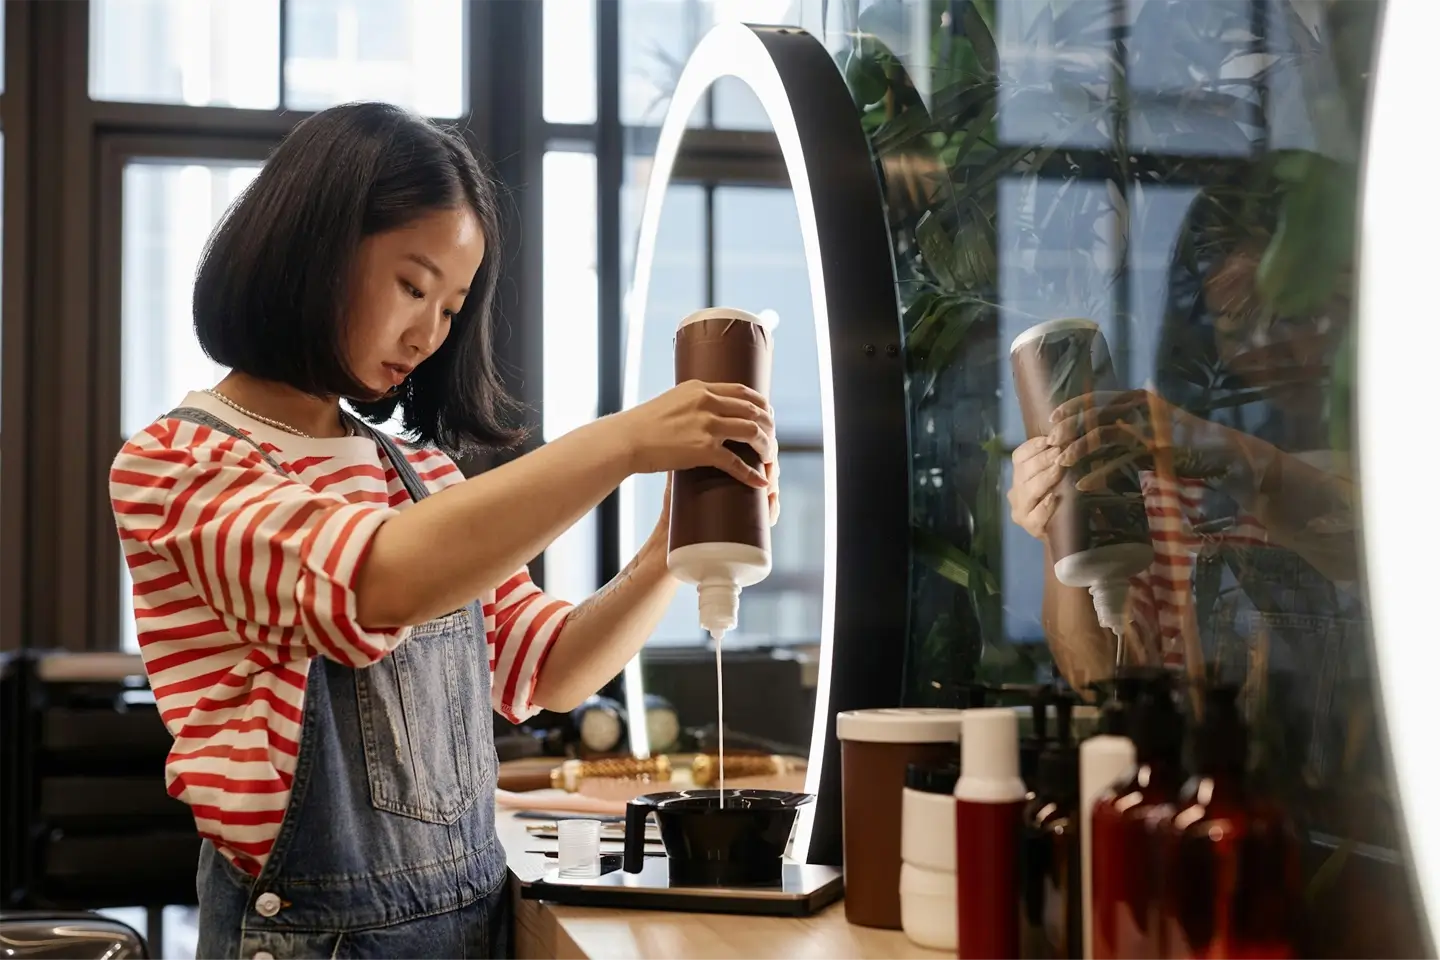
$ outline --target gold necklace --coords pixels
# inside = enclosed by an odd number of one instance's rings
[[[277,429],[307,439],[319,439],[286,423],[263,416],[246,408],[215,389],[211,388],[203,391],[208,395],[213,397],[243,415]],[[354,435],[353,430],[349,422],[342,417],[342,424],[345,429],[347,438]]]

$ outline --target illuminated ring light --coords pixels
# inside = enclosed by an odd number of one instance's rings
[[[1374,650],[1380,681],[1388,743],[1406,832],[1417,897],[1434,950],[1440,933],[1440,821],[1432,812],[1439,783],[1433,742],[1435,677],[1440,675],[1440,646],[1434,638],[1434,548],[1440,536],[1425,463],[1433,461],[1420,412],[1434,406],[1434,359],[1440,355],[1440,328],[1434,315],[1433,251],[1409,232],[1440,224],[1440,203],[1435,192],[1416,179],[1415,157],[1434,154],[1435,133],[1422,119],[1426,112],[1423,94],[1433,79],[1432,38],[1440,33],[1440,5],[1433,0],[1390,0],[1382,16],[1361,200],[1356,429],[1362,505],[1365,573],[1371,606]]]
[[[833,714],[841,710],[897,706],[901,692],[907,620],[909,493],[907,424],[895,278],[886,217],[875,167],[857,112],[841,75],[823,44],[801,29],[729,23],[713,27],[695,50],[680,77],[659,135],[642,217],[628,317],[624,405],[638,404],[640,353],[662,204],[691,113],[709,88],[723,77],[735,77],[754,91],[777,135],[798,211],[817,337],[822,424],[825,514],[820,664],[806,790],[817,794],[817,802],[801,808],[791,852],[804,862],[837,864],[841,862],[840,769]],[[632,751],[648,756],[643,684],[638,656],[625,669]],[[621,492],[621,545],[625,558],[634,553],[634,491],[627,481]]]

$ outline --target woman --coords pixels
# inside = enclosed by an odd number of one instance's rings
[[[163,718],[175,738],[166,773],[170,794],[192,806],[200,834],[200,957],[326,956],[455,957],[504,953],[505,857],[492,822],[496,767],[490,706],[516,721],[543,709],[569,710],[619,672],[646,639],[674,592],[664,559],[669,497],[654,533],[616,580],[574,609],[541,593],[524,565],[632,474],[711,466],[769,494],[776,512],[773,418],[764,398],[740,385],[688,383],[467,481],[444,452],[513,444],[490,343],[499,244],[496,192],[458,135],[385,104],[353,104],[326,111],[298,125],[213,233],[193,292],[196,333],[207,354],[232,373],[136,435],[118,455],[111,473],[112,506],[132,576],[140,645]],[[399,408],[414,445],[402,447],[341,408],[341,397],[370,422],[383,423]]]

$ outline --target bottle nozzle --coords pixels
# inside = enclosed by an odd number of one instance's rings
[[[1128,581],[1103,581],[1092,584],[1089,588],[1099,624],[1113,633],[1119,640],[1123,640],[1127,619],[1125,609],[1129,586]]]
[[[721,579],[708,579],[697,585],[700,624],[718,643],[728,631],[737,627],[740,588],[733,580]]]

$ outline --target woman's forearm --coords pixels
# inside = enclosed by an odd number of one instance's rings
[[[535,703],[555,712],[573,709],[620,672],[651,635],[675,594],[677,582],[667,571],[667,545],[658,528],[626,568],[598,592],[572,610],[545,659],[535,686]]]
[[[1330,579],[1342,581],[1356,579],[1358,558],[1355,486],[1349,479],[1331,474],[1263,441],[1245,434],[1241,442],[1243,456],[1250,464],[1250,482],[1230,492],[1241,509],[1253,515],[1276,543],[1296,553]]]
[[[514,573],[605,498],[630,473],[630,455],[623,434],[609,417],[576,430],[510,462],[423,499],[383,524],[375,535],[355,580],[360,623],[371,629],[419,624],[464,606]]]

